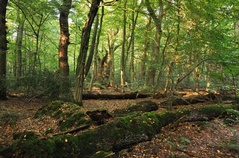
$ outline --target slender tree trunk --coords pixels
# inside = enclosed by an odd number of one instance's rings
[[[22,49],[21,51],[22,47],[22,41],[23,33],[24,21],[20,16],[18,11],[18,16],[19,24],[17,30],[16,45],[17,46],[16,51],[17,60],[16,69],[16,76],[17,82],[20,77],[21,77],[22,73]]]
[[[89,87],[89,91],[92,92],[92,90],[93,82],[94,82],[97,75],[98,70],[97,65],[98,57],[97,59],[98,55],[98,49],[100,38],[102,28],[104,13],[104,6],[102,6],[101,16],[100,21],[99,18],[98,14],[97,17],[97,25],[96,25],[97,27],[94,29],[98,29],[98,26],[99,24],[99,29],[96,37],[95,46],[94,44],[95,50],[94,48],[93,62],[92,73]],[[98,22],[99,20],[100,22],[98,25]]]
[[[131,83],[133,83],[135,81],[136,77],[135,66],[135,62],[134,64],[135,60],[134,59],[135,53],[134,48],[135,50],[135,29],[139,13],[140,12],[136,12],[136,13],[135,15],[135,11],[133,11],[131,17],[132,27],[131,32],[131,36],[130,36],[131,38],[129,46],[131,46],[131,55],[130,59],[131,59],[130,63]],[[137,1],[135,0],[133,0],[133,6],[137,5]],[[138,9],[139,11],[142,3],[142,2],[141,3],[139,6]],[[133,7],[133,10],[135,10],[135,7]]]
[[[95,19],[94,29],[93,36],[91,42],[90,51],[87,61],[85,68],[85,76],[87,76],[91,66],[92,61],[94,54],[97,44],[96,42],[97,38],[98,29],[99,21],[99,17],[100,16],[96,15],[96,21]]]
[[[82,105],[82,100],[83,88],[84,78],[85,78],[84,74],[86,58],[87,53],[88,49],[89,42],[91,29],[94,19],[97,14],[98,10],[101,0],[92,0],[92,2],[88,16],[83,29],[82,32],[81,40],[81,44],[80,51],[77,63],[76,78],[75,88],[74,97],[74,101],[79,104]]]
[[[144,51],[143,51],[140,71],[140,76],[142,80],[143,78],[143,80],[146,85],[146,65],[147,57],[147,53],[149,49],[150,43],[150,39],[149,35],[151,23],[151,18],[149,18],[149,20],[146,26],[146,31],[144,35],[145,35],[144,42]]]
[[[7,47],[7,43],[6,34],[7,36],[6,27],[6,9],[8,2],[8,0],[0,0],[0,34],[0,100],[5,100],[7,99],[6,94],[6,57]]]
[[[122,47],[121,58],[120,73],[121,71],[120,77],[121,75],[121,86],[124,87],[125,83],[125,55],[126,51],[125,53],[126,38],[126,19],[127,21],[126,12],[126,8],[127,0],[124,1],[124,6],[123,21],[124,21],[123,24],[124,25],[123,28],[123,36]]]
[[[236,39],[237,44],[239,41],[239,21],[238,21],[234,23],[234,32]],[[239,15],[238,14],[238,16],[239,16]]]
[[[109,86],[110,86],[114,87],[115,85],[115,74],[114,53],[117,48],[121,46],[119,45],[115,46],[115,42],[116,36],[119,32],[119,29],[118,29],[115,31],[110,29],[108,32],[108,49],[109,55],[108,60],[109,76]]]

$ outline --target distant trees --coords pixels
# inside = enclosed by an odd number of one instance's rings
[[[8,0],[0,0],[0,34],[0,100],[4,100],[7,99],[6,94],[6,63],[7,45],[7,33],[6,28],[7,30],[6,23],[6,12],[7,8]]]

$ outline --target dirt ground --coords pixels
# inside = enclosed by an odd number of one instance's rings
[[[173,127],[169,125],[162,129],[162,132],[150,141],[137,144],[120,152],[119,157],[126,158],[169,158],[173,157],[188,158],[194,157],[207,158],[239,158],[239,125],[226,126],[221,119],[218,118],[208,122],[182,122]],[[49,129],[52,129],[55,133],[59,132],[55,120],[51,118],[39,119],[34,118],[35,112],[41,107],[48,102],[48,100],[34,99],[30,100],[26,98],[12,98],[5,101],[0,101],[0,148],[8,145],[13,142],[13,132],[33,131],[38,134],[39,137],[47,137],[43,134]],[[110,112],[116,109],[123,108],[143,100],[150,100],[159,103],[163,100],[158,99],[146,98],[145,99],[125,100],[84,100],[83,102],[85,110],[106,109]],[[201,104],[197,104],[192,106],[205,106],[205,102]],[[174,107],[175,109],[184,108],[184,106],[180,106],[178,107]],[[167,110],[162,107],[159,111]]]

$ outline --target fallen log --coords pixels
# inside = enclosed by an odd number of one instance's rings
[[[83,94],[83,100],[94,99],[110,100],[115,99],[130,99],[145,98],[150,97],[150,95],[149,94],[135,93],[127,93],[123,94]]]
[[[208,101],[221,101],[222,97],[218,94],[212,93],[208,93],[210,94],[203,95],[199,95],[194,97],[184,98],[183,97],[177,98],[172,97],[167,100],[163,102],[162,101],[160,105],[165,106],[170,106],[183,105],[187,105],[201,103]]]

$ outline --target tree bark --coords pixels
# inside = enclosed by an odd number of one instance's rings
[[[94,19],[98,11],[98,10],[101,0],[92,0],[90,11],[89,13],[83,29],[82,32],[81,40],[81,44],[80,51],[77,63],[76,78],[75,88],[74,97],[74,101],[77,103],[82,104],[83,85],[85,76],[84,75],[84,71],[85,67],[86,57],[88,49],[89,42],[91,29]]]
[[[126,21],[127,20],[126,13],[126,8],[127,0],[125,0],[124,5],[124,11],[123,18],[124,16],[123,21],[124,21],[123,24],[124,24],[123,29],[123,37],[122,46],[121,59],[121,63],[120,67],[121,75],[120,73],[121,79],[121,86],[124,87],[125,83],[125,55],[126,51],[125,53],[126,38],[126,24],[127,26]]]
[[[99,19],[98,15],[96,15],[96,19],[94,27],[94,31],[91,43],[89,56],[88,57],[87,62],[85,68],[85,76],[87,76],[91,66],[92,61],[94,54],[97,44],[96,42],[97,38],[98,31]]]
[[[6,34],[7,36],[6,27],[6,9],[8,2],[8,0],[0,0],[0,34],[0,100],[5,100],[7,99],[6,94],[6,57],[7,47],[7,43]]]
[[[23,33],[24,24],[25,20],[22,17],[20,13],[20,11],[18,8],[17,10],[18,25],[17,32],[16,43],[16,47],[17,47],[15,51],[16,55],[16,80],[19,81],[17,80],[21,77],[22,73],[22,49],[21,51],[22,47],[22,43]]]
[[[69,32],[69,28],[68,21],[69,11],[71,8],[72,0],[63,0],[63,4],[61,5],[59,9],[60,13],[59,21],[60,27],[60,40],[58,48],[58,53],[59,60],[58,58],[59,64],[59,66],[60,74],[65,77],[69,76],[69,72],[68,57],[68,46],[70,42],[69,41],[69,36],[70,36]]]

